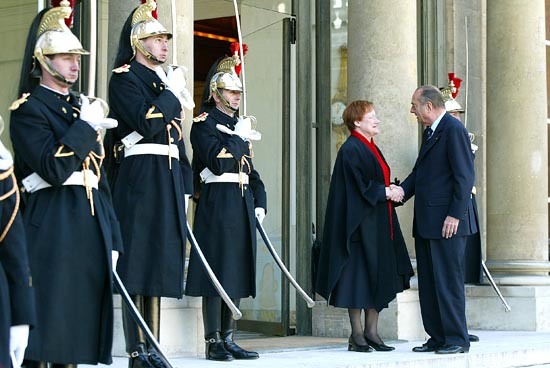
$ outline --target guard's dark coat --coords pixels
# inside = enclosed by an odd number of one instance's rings
[[[91,152],[102,153],[97,140],[99,135],[89,124],[79,119],[79,106],[76,97],[71,94],[69,100],[39,85],[18,109],[12,112],[10,131],[15,154],[16,175],[19,181],[35,171],[52,186],[27,195],[23,216],[28,244],[29,258],[37,300],[37,324],[30,334],[29,345],[26,351],[26,359],[59,363],[110,364],[113,327],[113,317],[111,259],[111,250],[123,251],[120,230],[112,206],[109,187],[103,174],[100,179],[98,190],[92,189],[95,216],[91,212],[91,206],[84,186],[76,185],[62,186],[63,182],[75,171],[82,171],[82,164]]]
[[[9,352],[9,330],[11,326],[27,324],[32,326],[35,322],[35,315],[34,292],[29,270],[25,232],[21,215],[19,211],[0,245],[0,367],[10,367],[11,363]],[[0,202],[0,234],[6,231],[16,208],[16,194],[13,193]],[[11,176],[6,176],[6,171],[0,169],[0,196],[5,197],[16,185]]]
[[[259,174],[253,167],[249,145],[237,136],[223,133],[216,129],[216,124],[221,124],[234,130],[235,120],[214,107],[205,121],[193,122],[191,137],[194,155],[193,160],[193,170],[197,176],[206,166],[216,175],[239,172],[239,162],[245,155],[250,166],[249,185],[244,185],[242,192],[238,183],[217,183],[201,184],[201,191],[195,216],[194,231],[200,247],[218,279],[231,298],[244,298],[256,295],[255,274],[256,246],[255,207],[267,208],[265,188]],[[186,289],[186,294],[192,296],[218,296],[195,252],[191,251]],[[241,171],[247,172],[248,166],[244,165]]]
[[[120,221],[125,247],[125,254],[118,260],[117,271],[131,295],[156,296],[181,298],[183,294],[183,279],[186,237],[186,220],[184,194],[192,195],[192,171],[186,155],[184,143],[178,129],[182,107],[172,92],[166,90],[159,77],[150,69],[133,60],[127,71],[113,73],[109,87],[109,100],[112,117],[118,120],[119,124],[117,134],[121,139],[135,130],[144,137],[139,143],[176,144],[179,149],[179,161],[172,157],[170,170],[168,156],[145,154],[125,157],[120,165],[117,178],[114,184],[113,199],[116,212]]]
[[[339,150],[335,163],[330,186],[315,291],[328,300],[344,268],[349,261],[350,243],[353,234],[357,232],[361,234],[362,245],[367,256],[367,269],[370,284],[363,287],[370,288],[374,307],[379,311],[395,298],[395,294],[409,288],[409,280],[413,273],[412,268],[395,210],[392,208],[394,240],[391,239],[390,231],[389,210],[385,192],[384,175],[381,167],[372,151],[356,137],[350,136]],[[350,288],[349,293],[355,293]]]

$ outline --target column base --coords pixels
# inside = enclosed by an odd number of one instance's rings
[[[168,298],[162,298],[161,305],[160,343],[164,353],[169,357],[187,357],[204,356],[204,337],[202,315],[202,302],[201,298],[197,298],[184,296],[182,299]],[[119,295],[115,295],[113,300],[114,306],[114,327],[113,356],[122,357],[126,357],[124,334],[122,325],[121,310],[121,299]]]
[[[512,310],[510,312],[506,312],[498,296],[490,285],[482,285],[478,286],[466,285],[466,308],[467,320],[469,328],[477,330],[511,330],[534,331],[550,331],[550,285],[509,286],[499,286],[500,291]]]

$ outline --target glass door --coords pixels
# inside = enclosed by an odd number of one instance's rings
[[[241,104],[241,114],[246,107],[246,114],[257,118],[257,129],[262,135],[261,141],[253,142],[254,164],[261,176],[266,188],[268,199],[267,215],[263,224],[270,240],[280,257],[288,264],[290,230],[289,221],[290,209],[288,195],[290,159],[283,160],[289,153],[289,110],[283,109],[283,100],[289,97],[290,84],[288,79],[290,72],[288,46],[290,40],[284,40],[283,31],[290,17],[291,1],[257,0],[243,0],[238,2],[243,42],[248,48],[241,77],[244,83],[246,105]],[[256,298],[242,299],[240,307],[244,317],[238,322],[238,330],[259,332],[268,335],[286,335],[290,333],[289,322],[289,302],[288,283],[257,232]],[[229,53],[229,44],[238,38],[233,2],[221,0],[201,0],[195,2],[195,96],[202,96],[207,71],[217,58]]]

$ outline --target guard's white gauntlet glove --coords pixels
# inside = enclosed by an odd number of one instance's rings
[[[25,350],[28,344],[29,330],[29,325],[18,325],[10,327],[10,333],[9,348],[14,367],[16,368],[20,367],[23,362]]]
[[[185,212],[187,213],[189,205],[189,203],[191,195],[187,194],[184,195]]]
[[[173,93],[175,97],[179,100],[181,105],[188,110],[192,110],[195,106],[193,99],[190,93],[186,87],[185,71],[184,67],[178,67],[174,68],[170,66],[168,67],[168,71],[169,72],[165,73],[161,66],[157,66],[154,70],[161,80],[167,87],[168,90]]]
[[[255,210],[255,215],[258,220],[261,225],[266,215],[265,209],[260,207],[256,207]]]
[[[88,97],[82,94],[80,96],[81,102],[80,119],[86,121],[90,126],[96,130],[98,130],[101,128],[107,129],[116,128],[118,124],[117,120],[110,118],[105,117],[105,109],[101,101],[97,99],[91,103],[90,102]]]
[[[240,136],[244,140],[261,140],[261,133],[251,128],[252,125],[251,120],[254,117],[239,117],[238,121],[235,125],[234,130],[232,130],[223,125],[219,124],[215,125],[217,129],[227,134]]]
[[[112,270],[116,270],[117,265],[119,256],[119,252],[113,250],[112,253]]]

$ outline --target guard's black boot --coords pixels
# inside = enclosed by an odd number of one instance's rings
[[[149,361],[149,355],[146,350],[144,344],[139,343],[136,347],[130,354],[128,368],[155,368]]]
[[[77,368],[77,364],[62,364],[52,363],[51,366],[51,368]]]
[[[205,351],[206,359],[218,361],[230,361],[234,359],[232,354],[227,351],[224,347],[224,341],[220,337],[220,332],[216,332],[210,334],[206,336],[206,347]]]
[[[156,339],[160,342],[160,304],[161,300],[160,297],[154,297],[144,296],[143,298],[144,310],[144,314],[143,314],[145,321]],[[150,345],[148,349],[149,355],[149,361],[154,368],[167,368],[166,364],[161,358],[157,351]]]
[[[23,364],[22,366],[26,368],[48,368],[48,364],[47,362],[28,360],[24,360]]]
[[[233,340],[233,331],[229,331],[228,333],[224,333],[222,337],[223,343],[226,351],[227,351],[236,359],[259,359],[259,353],[252,351],[248,351],[238,346]]]
[[[149,361],[153,367],[158,368],[167,368],[166,364],[165,363],[157,352],[153,347],[149,347]]]

